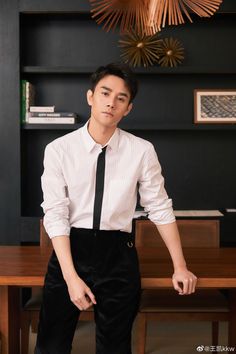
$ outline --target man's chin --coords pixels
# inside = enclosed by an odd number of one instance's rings
[[[111,120],[113,119],[110,119],[106,120],[105,121],[103,120],[102,124],[107,127],[111,127],[109,128],[113,127],[116,127],[119,123],[119,121]]]

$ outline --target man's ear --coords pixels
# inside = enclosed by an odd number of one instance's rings
[[[89,106],[93,105],[92,104],[93,94],[93,92],[90,88],[87,92],[87,101]]]
[[[127,110],[124,115],[125,116],[127,116],[132,109],[133,108],[133,104],[131,102],[128,106]]]

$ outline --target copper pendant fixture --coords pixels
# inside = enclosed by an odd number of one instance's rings
[[[149,19],[147,24],[148,30],[147,30],[150,34],[154,34],[158,31],[168,23],[168,25],[176,25],[184,23],[184,15],[192,22],[189,10],[194,13],[201,17],[209,17],[213,15],[218,9],[223,0],[145,0],[149,5]]]
[[[184,16],[188,18],[191,23],[192,21],[189,11],[196,14],[201,17],[211,17],[218,9],[223,0],[90,0],[92,9],[91,10],[92,16],[96,21],[99,24],[103,23],[103,28],[108,31],[116,28],[120,23],[120,30],[122,34],[133,29],[138,33],[150,35],[154,34],[167,24],[170,25],[176,25],[185,23]]]
[[[119,23],[121,33],[125,33],[134,29],[137,33],[142,33],[148,22],[148,7],[145,0],[90,0],[92,17],[99,24],[103,23],[103,28],[107,31],[114,30]]]

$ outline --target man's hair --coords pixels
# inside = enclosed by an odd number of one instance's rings
[[[105,66],[100,66],[91,76],[91,90],[94,92],[96,86],[101,79],[108,75],[113,75],[118,77],[124,80],[127,87],[130,93],[130,102],[132,102],[136,95],[138,90],[138,83],[137,79],[135,75],[128,65],[119,63],[111,63]]]

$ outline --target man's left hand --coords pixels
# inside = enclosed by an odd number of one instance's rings
[[[191,272],[186,268],[178,270],[177,271],[176,269],[172,277],[172,279],[173,285],[175,290],[179,292],[179,295],[188,295],[194,293],[195,291],[197,281],[197,277]]]

